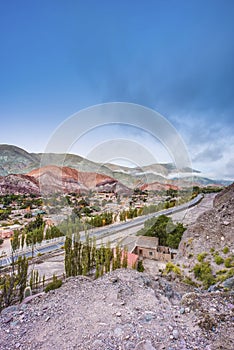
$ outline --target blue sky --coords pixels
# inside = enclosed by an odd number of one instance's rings
[[[184,139],[195,167],[212,176],[230,178],[234,178],[234,4],[233,0],[141,0],[95,1],[64,0],[20,1],[0,1],[0,114],[1,118],[0,143],[15,144],[29,151],[43,151],[55,128],[71,115],[83,108],[104,102],[119,101],[136,103],[155,109],[172,123]],[[89,147],[89,137],[80,146],[84,150]],[[118,136],[125,135],[123,129]]]

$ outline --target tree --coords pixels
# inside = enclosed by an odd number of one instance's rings
[[[120,268],[121,268],[121,264],[122,252],[119,245],[118,243],[115,249],[115,252],[113,260],[112,269],[114,270]]]
[[[162,246],[169,246],[170,248],[177,249],[181,240],[183,234],[185,230],[185,227],[180,223],[175,224],[173,223],[171,218],[170,218],[165,215],[160,215],[159,217],[150,219],[145,222],[144,224],[144,228],[139,231],[137,235],[142,235],[146,236],[157,237],[159,238],[159,244]]]
[[[110,242],[108,242],[106,247],[105,250],[105,270],[106,274],[108,272],[110,272],[111,265],[112,255],[112,250],[110,246]]]
[[[68,277],[72,276],[72,259],[71,261],[72,255],[72,235],[70,234],[66,236],[65,243],[65,268],[66,276]]]
[[[185,228],[182,223],[178,223],[175,228],[172,232],[168,234],[166,241],[166,245],[174,249],[178,249],[178,247],[182,237],[185,230]]]
[[[15,251],[15,250],[20,248],[20,240],[19,238],[20,232],[19,230],[15,230],[13,235],[11,239],[11,246],[13,251]]]
[[[23,232],[21,236],[21,244],[22,250],[24,248],[25,240],[25,233]]]
[[[26,231],[29,232],[35,230],[33,229],[41,228],[43,226],[44,228],[44,222],[42,217],[39,213],[36,217],[36,219],[30,222],[26,227]]]
[[[24,291],[26,287],[27,280],[28,266],[28,261],[26,257],[24,256],[22,259],[21,255],[18,259],[17,263],[18,269],[17,278],[16,278],[18,286],[19,286],[19,298],[21,302],[22,300],[24,295]]]
[[[128,266],[128,251],[126,247],[125,247],[123,252],[122,267],[123,268],[127,268]]]
[[[144,269],[143,262],[140,260],[137,265],[137,271],[140,272],[144,272]]]
[[[17,264],[17,271],[15,271],[15,263],[14,258],[12,253],[12,269],[11,273],[0,276],[0,287],[1,291],[0,296],[0,311],[4,307],[6,307],[18,300],[22,301],[27,281],[28,267],[28,261],[26,257],[19,257]]]

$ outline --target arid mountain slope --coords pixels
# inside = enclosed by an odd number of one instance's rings
[[[39,156],[35,154],[33,155],[20,148],[16,146],[1,144],[0,147],[0,175],[4,176],[12,173],[16,174],[20,173],[23,174],[32,169],[39,166],[40,162],[40,158]]]
[[[212,209],[204,213],[197,219],[196,223],[190,226],[185,232],[181,242],[176,260],[182,265],[187,266],[188,271],[198,262],[197,258],[198,254],[205,253],[207,254],[205,260],[210,262],[213,271],[216,272],[225,268],[224,263],[217,264],[215,256],[219,255],[224,260],[233,255],[234,251],[234,184],[232,184],[217,195],[214,200],[214,205]]]
[[[174,183],[173,184],[177,185],[176,177],[179,173],[187,176],[182,183],[180,179],[180,186],[181,188],[183,183],[185,187],[190,186],[195,182],[199,184],[215,184],[217,181],[212,180],[197,176],[198,177],[191,177],[192,173],[198,173],[198,171],[191,169],[176,169],[175,165],[171,164],[155,164],[139,167],[131,168],[113,164],[99,164],[74,154],[66,154],[48,153],[44,154],[40,153],[30,153],[18,147],[11,145],[0,145],[0,176],[4,176],[12,173],[17,174],[26,174],[35,169],[48,165],[52,165],[73,168],[81,172],[88,172],[107,175],[117,180],[126,186],[132,189],[140,185],[147,184],[156,182],[168,184]],[[226,184],[224,180],[220,182]]]
[[[90,190],[101,192],[125,193],[129,193],[129,189],[117,180],[103,174],[99,174],[90,172],[79,172],[78,170],[67,167],[49,166],[32,170],[27,175],[17,174],[12,174],[5,176],[0,176],[0,195],[8,194],[12,193],[17,194],[46,194],[58,192],[64,193],[73,192],[87,192]]]
[[[154,191],[164,191],[172,189],[174,190],[178,190],[179,188],[177,186],[168,184],[162,184],[157,182],[153,182],[155,183],[146,184],[140,187],[141,190]]]
[[[39,184],[37,180],[32,177],[25,175],[17,174],[13,174],[5,176],[0,176],[0,194],[2,195],[15,193],[13,194],[39,194]]]
[[[64,192],[96,190],[106,192],[112,192],[129,191],[127,188],[116,180],[106,175],[89,172],[79,172],[78,170],[67,167],[50,166],[46,166],[41,168],[31,171],[28,175],[37,179],[40,185],[40,190],[45,193],[52,192],[57,192],[64,191]]]
[[[233,184],[227,187],[221,192],[216,195],[214,202],[214,206],[217,207],[224,205],[226,205],[226,203],[229,203],[229,205],[233,205],[234,199],[234,182]]]
[[[90,161],[79,156],[74,154],[62,154],[50,153],[46,154],[38,153],[30,153],[16,146],[2,144],[0,147],[0,175],[4,176],[12,173],[17,174],[25,174],[31,171],[31,170],[39,168],[43,164],[63,166],[74,168],[80,171],[85,172],[93,172],[105,174],[111,176],[113,172],[108,168],[103,165]]]

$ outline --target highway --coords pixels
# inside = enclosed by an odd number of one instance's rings
[[[108,227],[100,228],[96,228],[88,230],[89,237],[95,237],[98,239],[109,236],[128,229],[142,225],[145,221],[153,217],[157,217],[161,215],[169,215],[177,212],[184,211],[198,204],[202,199],[204,195],[200,194],[192,200],[188,202],[175,207],[146,215],[135,218],[129,221],[110,225]],[[65,238],[64,236],[48,241],[43,241],[42,243],[34,245],[33,250],[33,256],[35,257],[40,254],[48,253],[60,249],[64,244]],[[27,248],[14,253],[14,260],[16,261],[19,256],[32,257],[32,247],[27,247]],[[6,256],[0,258],[0,267],[4,267],[10,265],[12,262],[12,257],[10,253]],[[85,239],[85,232],[80,232],[81,241]]]
[[[192,200],[184,204],[168,209],[142,216],[140,216],[129,221],[121,223],[109,225],[109,226],[104,228],[92,230],[89,233],[90,237],[94,236],[99,237],[97,236],[102,235],[109,234],[119,232],[130,228],[135,226],[139,226],[145,222],[147,220],[153,217],[157,217],[161,215],[168,215],[181,211],[183,211],[197,204],[202,200],[203,196],[204,195],[200,194]]]

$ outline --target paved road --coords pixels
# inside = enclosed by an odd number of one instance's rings
[[[130,221],[129,221],[122,223],[111,225],[107,227],[91,231],[90,236],[94,236],[98,237],[100,235],[109,234],[119,232],[130,228],[135,226],[139,226],[145,222],[147,220],[153,217],[157,217],[164,214],[164,215],[168,215],[181,211],[183,211],[197,204],[202,200],[203,196],[203,195],[199,194],[198,196],[189,202],[186,203],[172,208],[163,210],[155,213],[153,213],[135,218]]]
[[[115,224],[109,226],[104,228],[98,228],[92,229],[88,231],[90,237],[94,237],[100,238],[112,235],[130,228],[142,225],[145,221],[153,217],[157,217],[161,215],[169,215],[177,212],[184,211],[189,208],[196,205],[202,200],[203,196],[204,195],[200,194],[192,200],[184,204],[168,209],[163,210],[158,212],[138,217],[126,222]],[[48,241],[44,241],[40,244],[35,245],[33,249],[34,251],[34,256],[36,256],[40,253],[41,254],[48,253],[61,248],[64,244],[65,237],[60,237],[53,240]],[[15,260],[20,256],[32,257],[32,248],[30,247],[25,250],[14,254],[14,258]],[[0,267],[3,267],[12,264],[12,257],[9,255],[0,260]],[[84,232],[80,233],[81,240],[84,240],[85,236]]]

